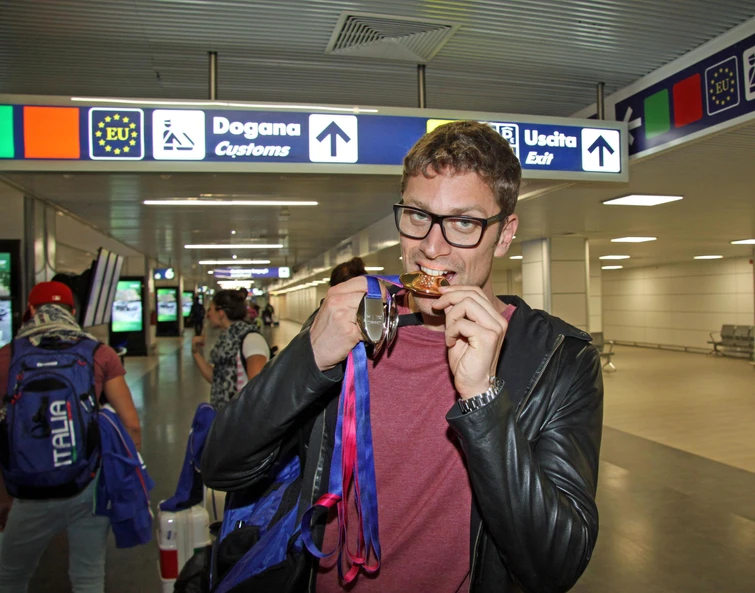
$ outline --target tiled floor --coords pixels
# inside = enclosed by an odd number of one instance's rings
[[[701,355],[617,347],[614,361],[619,371],[606,374],[605,424],[598,499],[601,516],[601,531],[594,558],[575,590],[579,593],[755,593],[755,437],[755,369],[745,361],[711,358]],[[157,486],[153,494],[154,502],[171,495],[179,472],[190,422],[196,405],[207,398],[210,389],[193,366],[187,339],[160,339],[159,357],[127,360],[128,381],[140,410],[144,430],[143,453]],[[130,550],[115,550],[111,545],[108,555],[108,593],[160,592],[156,543]],[[45,555],[31,588],[32,593],[67,593],[65,538],[60,537]],[[271,344],[283,345],[295,335],[299,325],[285,322],[267,334]]]

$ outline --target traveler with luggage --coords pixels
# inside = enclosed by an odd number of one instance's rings
[[[216,345],[211,349],[209,361],[203,355],[205,336],[195,336],[192,340],[192,351],[194,360],[202,375],[211,385],[210,403],[218,410],[227,404],[244,386],[250,378],[256,375],[270,358],[270,350],[264,337],[248,322],[245,301],[248,292],[244,289],[238,290],[220,290],[213,297],[207,312],[207,319],[213,328],[222,329]]]
[[[102,593],[104,589],[106,545],[110,521],[108,517],[94,515],[95,492],[100,464],[100,452],[98,414],[100,405],[110,404],[138,449],[141,441],[140,423],[130,392],[124,378],[125,371],[115,351],[81,329],[75,320],[74,298],[69,287],[59,282],[43,282],[33,287],[28,300],[27,320],[12,343],[0,349],[0,385],[7,387],[0,409],[0,464],[3,479],[1,500],[13,499],[5,527],[0,562],[0,593],[24,593],[43,551],[58,532],[67,531],[69,544],[69,571],[74,593]]]

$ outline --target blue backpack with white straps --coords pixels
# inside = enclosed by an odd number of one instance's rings
[[[95,477],[100,457],[100,443],[98,421],[98,404],[95,393],[94,372],[94,353],[101,343],[87,338],[73,342],[43,338],[37,347],[28,338],[14,339],[7,388],[0,411],[0,465],[7,490],[14,497],[22,499],[46,499],[71,497],[82,491]]]

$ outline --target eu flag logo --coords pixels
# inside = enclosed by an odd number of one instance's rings
[[[121,108],[91,108],[89,112],[89,132],[90,158],[96,160],[140,160],[144,158],[144,114],[141,109]]]
[[[739,96],[738,65],[736,55],[706,69],[705,73],[706,89],[707,111],[710,116],[736,106],[740,101]]]

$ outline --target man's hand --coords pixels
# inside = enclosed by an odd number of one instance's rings
[[[445,331],[449,365],[454,378],[455,389],[463,399],[467,399],[485,392],[490,387],[489,378],[496,373],[497,364],[508,323],[487,298],[479,287],[452,286],[441,288],[442,296],[432,304],[433,309],[445,311]]]
[[[196,353],[201,351],[205,344],[205,336],[193,336],[192,339],[192,353]]]
[[[345,359],[357,343],[363,339],[356,323],[356,314],[361,300],[367,291],[367,280],[363,277],[357,277],[330,288],[320,308],[310,329],[310,339],[317,365],[320,370],[324,371],[332,368]]]

